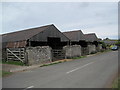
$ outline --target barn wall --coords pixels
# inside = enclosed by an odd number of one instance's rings
[[[28,65],[39,64],[43,64],[49,62],[51,62],[52,56],[51,57],[52,52],[51,54],[51,48],[48,46],[39,46],[37,47],[30,47],[26,48],[27,57]]]
[[[79,45],[74,45],[70,46],[64,46],[63,49],[65,52],[65,56],[66,58],[79,57],[81,56],[81,46]]]
[[[52,26],[47,29],[34,36],[29,40],[32,41],[46,41],[47,43],[47,37],[60,37],[61,41],[64,42],[69,41],[69,39],[56,28],[57,27]]]

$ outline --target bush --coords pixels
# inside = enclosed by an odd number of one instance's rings
[[[102,44],[102,48],[106,49],[107,45],[102,41],[100,43]]]

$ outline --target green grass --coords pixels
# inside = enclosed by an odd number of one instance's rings
[[[12,72],[2,71],[0,69],[0,77],[8,76],[8,75],[12,74]]]
[[[119,88],[119,90],[120,90],[120,77],[116,79],[113,83],[112,88]]]
[[[0,61],[1,64],[10,64],[23,66],[26,65],[22,62],[18,61]]]
[[[74,57],[71,59],[80,59],[85,57],[87,56],[82,56],[78,57]]]

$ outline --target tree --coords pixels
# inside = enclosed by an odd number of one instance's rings
[[[99,43],[102,44],[102,48],[106,49],[107,45],[102,41]]]

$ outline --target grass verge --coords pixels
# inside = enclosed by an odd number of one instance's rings
[[[56,61],[58,62],[53,62],[48,64],[44,64],[39,67],[42,67],[52,65],[60,63],[62,63],[62,61]]]
[[[1,64],[10,64],[23,66],[26,65],[22,62],[18,61],[0,61]]]
[[[116,79],[113,83],[112,88],[119,88],[119,90],[120,90],[120,77]]]
[[[78,57],[74,57],[71,59],[79,59],[87,57],[85,56],[82,56]]]
[[[8,76],[8,75],[12,74],[12,72],[2,71],[0,69],[0,77]]]

